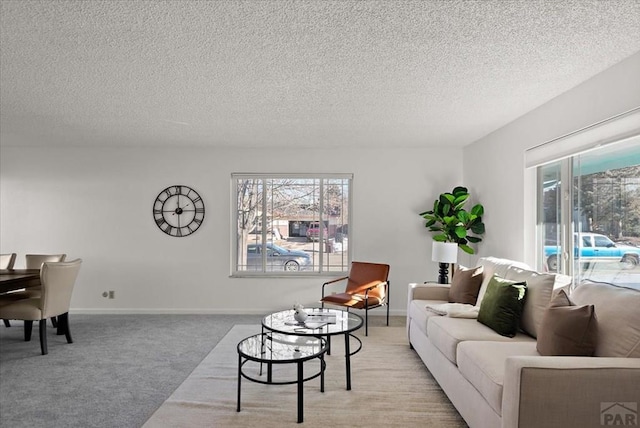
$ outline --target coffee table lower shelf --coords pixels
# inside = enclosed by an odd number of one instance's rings
[[[278,385],[297,384],[297,403],[298,423],[303,422],[304,415],[303,406],[304,399],[303,394],[303,386],[304,382],[320,377],[320,391],[324,393],[324,374],[326,367],[324,356],[328,349],[327,342],[325,338],[282,334],[269,332],[252,335],[244,339],[237,345],[238,361],[237,411],[241,412],[241,384],[242,378],[258,383],[268,385]],[[274,379],[273,366],[293,363],[297,366],[295,379]],[[304,373],[304,362],[319,360],[318,370],[305,377]],[[251,375],[245,366],[250,362],[256,362],[256,375]],[[267,366],[266,379],[262,378],[262,364]]]

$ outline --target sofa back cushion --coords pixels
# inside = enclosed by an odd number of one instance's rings
[[[573,291],[570,295],[571,301],[576,305],[594,305],[598,328],[598,338],[594,355],[601,357],[629,357],[640,358],[640,291],[632,289],[620,287],[605,283],[583,281]]]
[[[518,267],[524,269],[532,269],[524,263],[511,260],[494,257],[484,257],[479,259],[479,266],[483,266],[483,279],[477,299],[476,306],[480,306],[481,303],[488,286],[494,274],[499,276],[505,278],[507,270],[510,266]]]
[[[556,278],[555,274],[545,273],[540,273],[533,271],[524,269],[514,266],[509,266],[506,273],[505,279],[521,282],[526,282],[527,289],[525,302],[521,320],[521,327],[524,332],[535,338],[538,337],[538,332],[547,307],[550,303]]]
[[[450,303],[459,303],[475,305],[483,277],[483,267],[469,268],[459,265],[454,273],[448,296]]]

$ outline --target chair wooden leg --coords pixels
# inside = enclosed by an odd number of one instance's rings
[[[57,326],[57,321],[56,317],[52,317],[51,319],[51,323],[54,328],[58,327]]]
[[[32,329],[33,325],[33,321],[29,320],[25,320],[24,323],[24,340],[26,341],[30,341],[31,339]]]
[[[58,316],[58,325],[61,326],[67,341],[67,343],[73,343],[73,341],[70,332],[68,316],[68,312]]]
[[[5,327],[11,327],[10,321],[6,319],[3,319],[3,320]]]
[[[56,321],[56,334],[59,335],[65,335],[63,323],[61,321],[62,314],[61,316],[55,317]],[[52,323],[53,321],[54,317],[53,319],[52,317]]]
[[[42,355],[46,355],[48,353],[47,344],[46,325],[47,321],[48,320],[44,319],[39,321],[39,329],[40,343]]]

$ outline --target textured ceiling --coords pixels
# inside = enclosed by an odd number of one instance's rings
[[[3,145],[199,145],[264,147],[317,146],[400,147],[469,144],[640,50],[640,0],[590,1],[585,0],[391,1],[256,1],[125,1],[1,0],[0,141]]]

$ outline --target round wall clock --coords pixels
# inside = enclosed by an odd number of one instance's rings
[[[182,185],[175,185],[165,188],[157,197],[153,206],[153,213],[154,219],[158,227],[165,233],[174,237],[182,237],[187,236],[195,232],[201,226],[205,212],[204,203],[198,193],[190,187]]]

